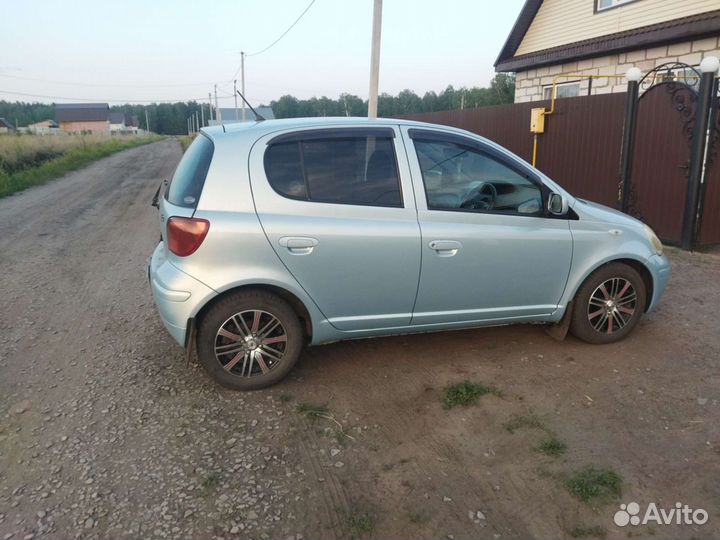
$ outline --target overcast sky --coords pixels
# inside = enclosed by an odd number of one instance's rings
[[[47,1],[29,0],[0,0],[3,22],[0,43],[0,99],[51,102],[76,100],[122,102],[205,99],[217,82],[219,96],[232,95],[232,79],[240,63],[240,50],[250,54],[265,48],[284,32],[308,5],[310,0],[216,0],[210,1],[132,0],[109,2],[99,0]],[[408,87],[420,94],[430,90],[440,91],[449,84],[456,86],[486,86],[494,74],[493,63],[523,4],[523,0],[384,0],[380,82],[380,92],[396,93]],[[269,51],[246,59],[246,93],[252,104],[266,103],[287,93],[303,98],[326,95],[333,98],[346,91],[367,98],[373,0],[317,0],[296,26]],[[220,98],[220,105],[230,106],[232,97]]]

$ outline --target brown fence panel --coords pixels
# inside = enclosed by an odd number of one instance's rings
[[[708,141],[708,154],[706,166],[704,193],[701,218],[697,243],[701,245],[720,244],[720,111],[716,109],[714,117],[715,124],[711,126]],[[720,109],[720,95],[715,100],[715,107]]]
[[[557,100],[554,114],[545,118],[545,133],[538,136],[537,167],[576,196],[617,207],[620,155],[625,97],[625,93],[594,96],[587,96]],[[407,115],[402,118],[446,125],[465,129],[491,139],[528,161],[532,160],[533,135],[530,131],[530,112],[532,108],[541,107],[550,108],[550,101],[535,102],[451,111]]]

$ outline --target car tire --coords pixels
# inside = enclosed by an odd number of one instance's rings
[[[237,390],[256,390],[276,384],[289,373],[297,361],[304,343],[304,334],[298,315],[287,302],[278,296],[263,290],[245,290],[227,294],[215,302],[199,320],[196,345],[199,362],[212,377],[223,386]]]
[[[604,344],[618,341],[626,337],[641,320],[646,304],[646,287],[641,275],[632,267],[623,263],[610,263],[593,272],[582,285],[576,295],[571,318],[570,331],[575,337],[592,344]]]

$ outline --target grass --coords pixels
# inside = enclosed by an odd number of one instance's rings
[[[538,416],[532,414],[530,415],[514,415],[509,421],[504,424],[504,426],[508,432],[513,433],[522,428],[540,429],[547,432],[549,430]]]
[[[555,435],[551,434],[538,445],[535,449],[538,452],[551,457],[557,457],[565,453],[567,449],[567,445]]]
[[[443,396],[443,406],[446,410],[458,406],[468,406],[476,403],[482,395],[492,394],[498,396],[502,395],[500,391],[493,387],[480,384],[466,380],[461,383],[451,385],[445,388]]]
[[[283,403],[287,403],[293,399],[293,396],[288,394],[281,394],[278,399],[279,399],[279,401]]]
[[[605,538],[607,534],[605,529],[601,527],[597,526],[591,527],[577,527],[570,531],[569,535],[574,538],[589,538],[587,537]]]
[[[418,524],[423,524],[429,521],[429,518],[424,514],[416,511],[408,512],[408,519],[411,523]]]
[[[220,475],[214,472],[209,474],[203,479],[202,484],[202,489],[204,494],[207,495],[216,487],[220,484]]]
[[[370,534],[374,528],[374,523],[371,515],[367,513],[358,514],[354,513],[348,516],[347,521],[347,525],[349,537],[354,539],[364,535]]]
[[[609,468],[602,468],[592,465],[588,465],[582,469],[578,470],[565,480],[565,485],[572,495],[583,502],[587,503],[595,499],[616,499],[622,497],[622,481],[620,476],[616,472]]]
[[[325,404],[301,403],[297,405],[296,410],[298,413],[303,415],[311,421],[314,422],[321,418],[324,418],[328,416],[329,412],[328,406]]]
[[[188,135],[184,136],[179,136],[178,140],[181,146],[183,152],[185,152],[194,139],[196,135]]]
[[[22,135],[0,137],[0,199],[33,186],[43,184],[68,172],[79,169],[94,161],[123,150],[157,141],[160,137],[123,137],[67,135],[41,136]]]

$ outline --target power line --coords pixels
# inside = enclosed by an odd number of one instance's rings
[[[246,57],[256,56],[265,52],[271,48],[276,44],[291,31],[293,27],[297,24],[308,11],[312,6],[315,2],[315,0],[311,0],[307,7],[303,11],[297,18],[276,40],[271,43],[266,47],[258,51],[253,53],[245,54],[245,58]],[[238,67],[233,75],[229,80],[234,80],[239,72],[242,66],[238,66]]]
[[[311,0],[311,1],[305,9],[291,25],[288,29],[279,36],[276,40],[266,47],[258,52],[252,53],[247,54],[248,57],[258,55],[263,53],[268,50],[280,41],[302,18],[312,6],[315,2],[315,0]]]
[[[56,99],[73,101],[96,102],[125,103],[129,104],[136,103],[171,103],[195,101],[202,101],[206,99],[205,97],[180,99],[169,99],[161,100],[157,99],[151,100],[125,99],[86,98],[81,98],[61,96],[53,96],[0,90],[0,94],[8,94],[29,97],[49,99]],[[232,95],[226,95],[217,97],[224,98],[232,97]]]
[[[0,77],[4,78],[8,78],[53,84],[72,86],[103,87],[145,88],[183,87],[196,86],[206,86],[215,84],[211,82],[199,83],[180,83],[158,84],[140,84],[136,85],[130,84],[90,83],[78,82],[58,81],[36,78],[11,75],[0,73]]]

